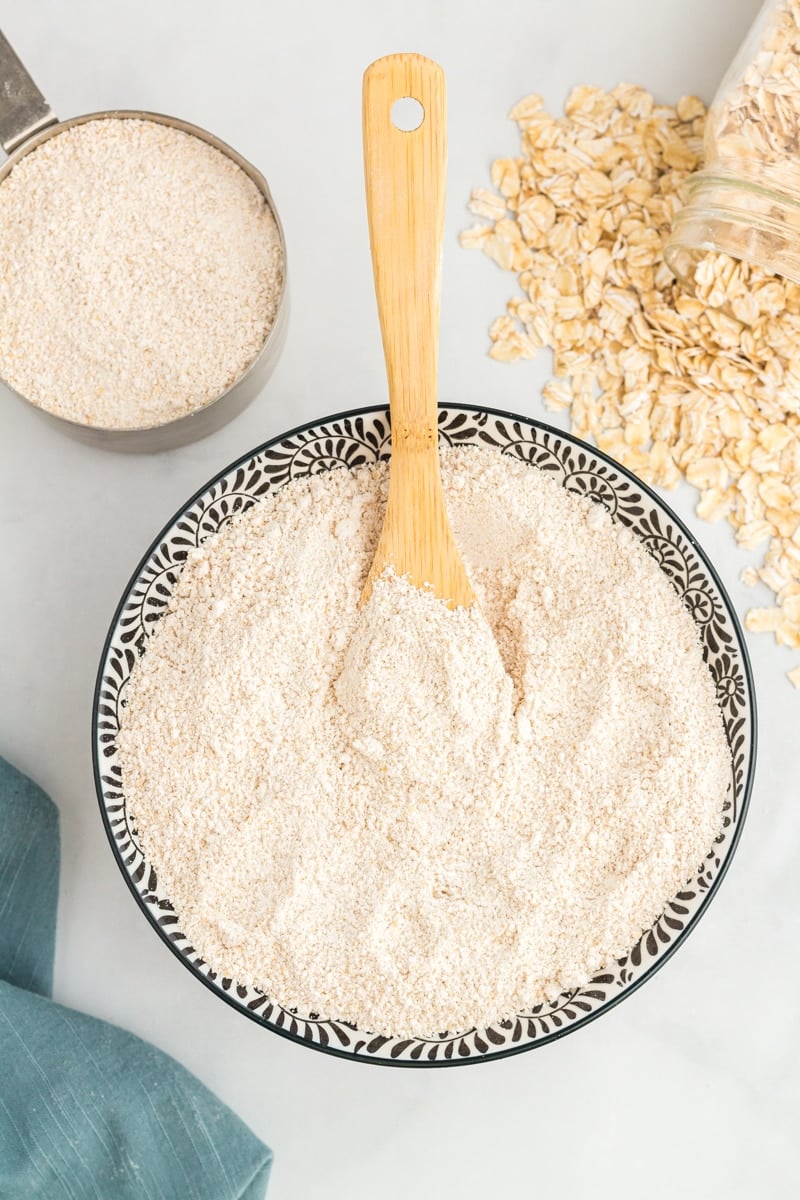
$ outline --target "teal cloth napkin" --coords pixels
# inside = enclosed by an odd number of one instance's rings
[[[51,1001],[60,848],[57,808],[41,789],[0,758],[0,1198],[7,1200],[259,1200],[265,1195],[273,1153],[223,1104],[177,1062],[126,1031]]]

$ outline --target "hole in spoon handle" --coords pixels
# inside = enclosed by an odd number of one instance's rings
[[[411,96],[406,96],[395,101],[391,109],[391,120],[395,128],[404,132],[412,132],[420,126],[425,117],[425,110],[420,101]]]

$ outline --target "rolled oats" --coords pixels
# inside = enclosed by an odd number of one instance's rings
[[[789,680],[795,688],[800,688],[800,665],[790,670],[786,673]]]
[[[742,548],[763,550],[763,565],[743,571],[744,582],[763,585],[775,594],[775,606],[752,609],[745,620],[748,630],[772,632],[778,643],[800,650],[800,286],[721,254],[708,254],[697,263],[691,290],[677,282],[664,263],[663,252],[684,183],[701,158],[705,108],[696,96],[683,97],[674,108],[656,104],[643,88],[621,83],[612,92],[581,85],[569,95],[562,118],[545,113],[540,96],[525,97],[510,113],[521,130],[521,157],[497,160],[491,172],[496,192],[481,187],[473,193],[470,209],[490,222],[462,233],[462,245],[481,248],[504,269],[516,272],[522,291],[490,329],[490,356],[505,362],[534,357],[541,347],[553,350],[554,376],[543,389],[544,405],[551,411],[570,410],[573,432],[594,442],[649,483],[672,488],[684,477],[700,491],[697,514],[708,521],[728,519]],[[788,675],[800,687],[800,666]]]
[[[734,165],[738,162],[775,166],[796,180],[797,168],[793,161],[800,146],[800,112],[797,107],[797,97],[800,87],[800,0],[778,0],[766,16],[755,54],[734,87],[725,90],[710,111],[712,133],[719,157]]]

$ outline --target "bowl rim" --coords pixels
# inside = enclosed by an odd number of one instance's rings
[[[596,447],[568,433],[535,418],[505,410],[447,400],[438,405],[439,412],[453,409],[522,423],[567,442],[613,468],[669,515],[696,553],[718,591],[736,635],[746,686],[751,733],[738,819],[726,854],[701,903],[678,935],[637,979],[597,1008],[562,1027],[518,1045],[507,1046],[478,1056],[412,1060],[371,1057],[362,1053],[309,1040],[280,1026],[241,1006],[234,997],[196,969],[156,919],[151,906],[146,904],[127,870],[111,827],[104,799],[98,748],[100,696],[108,653],[129,594],[153,554],[182,515],[223,478],[281,442],[322,425],[379,413],[388,415],[388,404],[370,405],[318,417],[276,435],[242,455],[212,476],[183,503],[154,537],[125,585],[104,640],[93,694],[91,731],[93,780],[102,821],[116,863],[140,910],[163,942],[191,975],[237,1012],[251,1019],[255,1024],[304,1047],[347,1060],[375,1066],[409,1068],[447,1068],[497,1061],[539,1048],[583,1028],[631,996],[667,962],[696,927],[722,883],[738,847],[750,805],[756,767],[758,720],[754,679],[742,625],[718,573],[695,536],[669,505],[648,485],[627,468]]]

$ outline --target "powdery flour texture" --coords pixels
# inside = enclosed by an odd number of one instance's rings
[[[130,681],[119,744],[126,795],[148,855],[194,946],[217,972],[263,989],[278,1002],[388,1035],[410,1036],[486,1025],[579,985],[632,946],[698,866],[717,834],[731,767],[713,687],[691,621],[662,572],[630,533],[589,500],[567,493],[538,470],[490,451],[460,447],[442,452],[446,502],[480,605],[452,612],[434,596],[390,575],[379,581],[366,608],[356,607],[385,508],[385,464],[298,480],[235,520],[193,553]]]
[[[232,160],[200,138],[154,121],[112,117],[77,125],[47,140],[20,161],[0,187],[0,375],[27,399],[63,418],[85,425],[117,429],[151,427],[181,417],[216,399],[253,362],[274,322],[283,282],[283,253],[276,221],[256,185]]]

